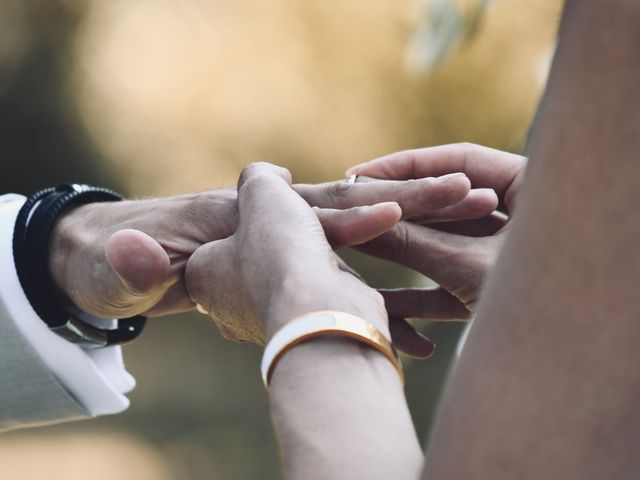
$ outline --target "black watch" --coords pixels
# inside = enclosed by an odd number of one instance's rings
[[[117,193],[107,189],[78,184],[65,184],[57,187],[44,189],[30,196],[20,210],[15,223],[13,242],[14,261],[20,283],[33,309],[52,331],[69,341],[87,348],[96,348],[124,344],[132,341],[141,333],[146,322],[146,317],[141,315],[118,320],[118,326],[113,329],[102,329],[82,319],[83,314],[75,315],[68,312],[60,302],[57,288],[49,271],[49,243],[54,224],[62,213],[70,208],[84,204],[96,202],[121,201],[122,197]]]

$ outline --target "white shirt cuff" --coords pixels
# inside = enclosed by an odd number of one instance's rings
[[[135,388],[135,380],[125,369],[121,347],[117,346],[98,349],[84,349],[60,337],[51,331],[33,309],[22,289],[15,268],[12,239],[16,217],[25,200],[21,195],[0,195],[0,285],[0,299],[24,337],[28,340],[45,365],[67,391],[91,416],[118,413],[129,407],[129,400],[123,394]]]

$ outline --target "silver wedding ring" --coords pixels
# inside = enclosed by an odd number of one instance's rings
[[[352,185],[356,183],[358,176],[357,174],[351,174],[347,179],[347,183],[348,185]]]

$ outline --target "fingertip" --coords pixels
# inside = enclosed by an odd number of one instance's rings
[[[324,209],[313,207],[325,231],[327,239],[334,249],[349,246],[362,244],[379,236],[393,228],[402,217],[401,207],[395,202],[383,202],[368,206],[358,206],[343,210]]]
[[[365,221],[369,235],[375,235],[376,237],[392,228],[401,220],[403,213],[399,203],[392,201],[374,204],[370,206],[354,207],[354,212],[359,210],[364,214],[363,221]]]
[[[425,359],[431,357],[434,353],[436,349],[435,343],[415,329],[405,318],[399,317],[391,317],[389,326],[394,346],[405,355],[414,358]]]
[[[437,349],[437,345],[432,341],[425,337],[425,338],[428,342],[429,345],[423,350],[423,355],[417,358],[426,359],[427,359],[434,355]]]
[[[438,346],[432,341],[426,337],[417,332],[416,337],[417,340],[410,350],[402,350],[403,355],[413,358],[424,360],[429,358],[433,356]]]
[[[445,185],[448,190],[452,201],[455,197],[459,201],[469,194],[472,189],[472,183],[465,173],[458,172],[458,173],[451,174],[440,177],[438,177],[437,181]]]
[[[398,202],[391,201],[389,202],[383,202],[374,205],[370,208],[375,208],[387,214],[389,221],[393,221],[394,224],[401,220],[403,214],[402,209]]]
[[[480,218],[489,215],[497,209],[499,205],[499,198],[496,192],[490,188],[477,188],[475,189],[471,189],[465,198],[459,202],[459,205],[464,205],[469,211],[467,217],[468,219],[475,218]]]
[[[497,193],[493,189],[489,188],[479,188],[474,190],[478,196],[480,201],[482,201],[487,207],[492,206],[494,211],[499,205],[499,198]]]

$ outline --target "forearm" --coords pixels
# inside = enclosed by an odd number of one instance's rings
[[[423,459],[406,403],[400,379],[392,364],[376,350],[347,339],[333,338],[318,338],[298,346],[286,354],[279,363],[274,373],[270,392],[272,415],[281,450],[285,477],[291,479],[417,479]]]
[[[547,92],[540,109],[530,148],[530,166],[510,235],[483,296],[475,323],[451,382],[430,447],[424,479],[434,480],[450,478],[494,479],[573,478],[583,479],[630,478],[638,472],[636,446],[640,441],[640,382],[637,374],[640,300],[636,286],[640,273],[638,209],[640,205],[638,155],[640,148],[640,64],[636,49],[640,42],[640,4],[630,1],[568,2]]]

